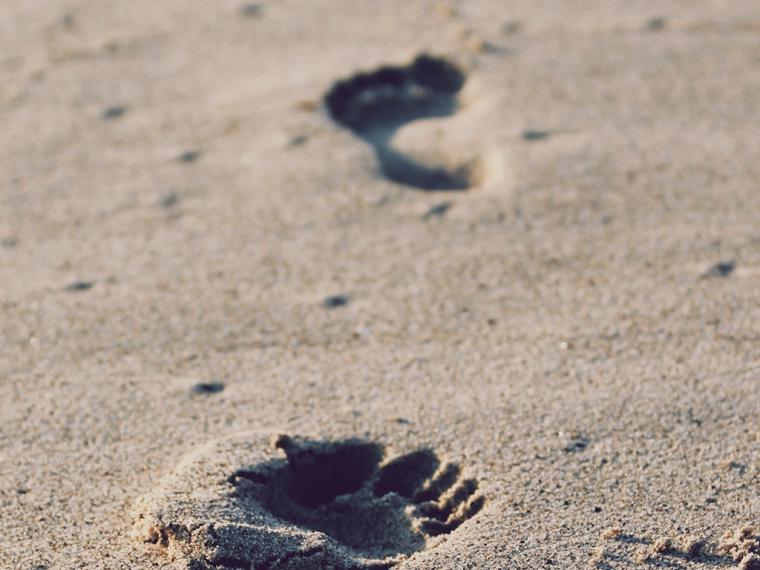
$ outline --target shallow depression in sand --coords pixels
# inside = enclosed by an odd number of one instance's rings
[[[135,538],[158,546],[162,555],[187,562],[192,568],[308,568],[312,567],[355,568],[390,568],[414,553],[429,550],[481,510],[485,502],[474,479],[465,478],[458,464],[442,461],[433,450],[422,449],[390,458],[382,444],[356,439],[326,441],[280,436],[270,445],[267,438],[256,434],[213,443],[188,457],[158,489],[140,500],[135,519]]]

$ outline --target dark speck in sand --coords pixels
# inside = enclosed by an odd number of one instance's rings
[[[566,453],[580,452],[587,448],[590,442],[589,438],[584,436],[579,436],[570,441],[563,449]]]
[[[522,29],[521,23],[517,21],[508,21],[503,24],[502,28],[502,32],[507,35],[511,35],[519,33]]]
[[[125,106],[112,106],[104,111],[102,114],[102,118],[108,120],[113,120],[122,117],[126,113],[127,109]]]
[[[255,3],[251,3],[241,6],[240,13],[245,17],[253,18],[261,16],[262,9],[260,5]]]
[[[90,289],[94,286],[94,282],[82,281],[76,281],[71,283],[65,287],[65,291],[74,292],[85,291]]]
[[[167,194],[161,198],[160,203],[161,207],[168,209],[174,207],[179,201],[179,196],[176,192],[172,192]]]
[[[717,263],[710,268],[703,276],[707,278],[720,277],[728,277],[734,270],[737,264],[733,261],[729,261],[725,262],[721,262]]]
[[[323,306],[329,309],[346,306],[349,302],[349,296],[345,295],[335,295],[333,296],[328,296],[323,302]]]
[[[288,146],[293,147],[301,146],[308,142],[308,136],[306,135],[301,135],[293,137],[288,143]]]
[[[651,18],[647,23],[645,28],[649,31],[659,31],[663,30],[666,26],[667,22],[664,18],[657,17],[655,18]]]
[[[530,141],[536,141],[545,139],[549,137],[550,133],[546,131],[532,130],[524,130],[521,136],[522,136],[523,140]]]
[[[208,383],[199,383],[194,385],[191,390],[192,394],[199,394],[203,395],[210,394],[215,394],[223,391],[225,387],[223,383],[219,382],[210,382]]]
[[[188,151],[183,153],[178,156],[177,161],[184,163],[192,163],[197,161],[201,157],[201,152],[193,150],[194,151]]]
[[[18,241],[14,238],[3,238],[5,239],[0,239],[0,246],[7,248],[12,248],[17,246],[18,245]]]
[[[433,206],[423,215],[423,220],[427,220],[433,217],[441,217],[445,215],[452,206],[452,202],[442,202]]]

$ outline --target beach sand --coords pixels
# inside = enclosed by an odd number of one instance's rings
[[[0,568],[300,568],[501,569],[756,568],[760,567],[760,50],[760,4],[738,0],[446,2],[299,0],[189,2],[4,0],[0,26]]]

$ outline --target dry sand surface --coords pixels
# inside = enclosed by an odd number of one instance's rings
[[[513,569],[760,568],[760,3],[747,0],[470,0],[461,2],[312,0],[212,1],[2,0],[0,27],[0,569],[292,568]]]

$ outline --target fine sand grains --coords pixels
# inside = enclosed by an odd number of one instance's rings
[[[615,560],[621,561],[629,559],[637,565],[679,564],[687,568],[692,565],[703,564],[710,566],[729,566],[742,570],[756,570],[760,561],[760,541],[753,527],[745,526],[736,530],[726,532],[716,544],[693,535],[681,535],[674,538],[667,536],[636,536],[627,534],[619,527],[611,527],[600,534],[601,543],[593,549],[587,567],[597,569],[614,567],[609,564]]]

